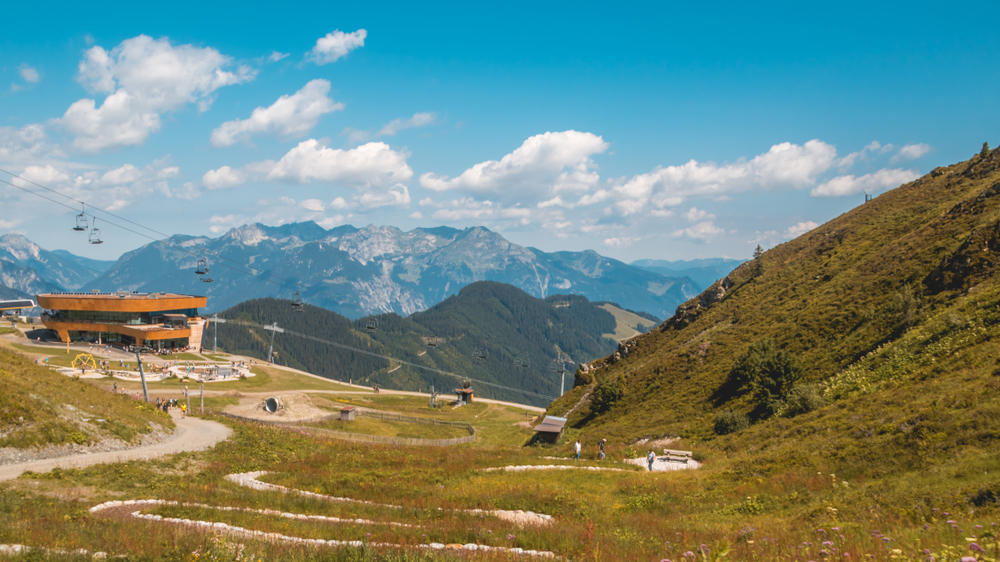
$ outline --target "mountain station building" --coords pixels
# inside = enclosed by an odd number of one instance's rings
[[[158,350],[178,350],[186,348],[196,352],[200,350],[205,319],[198,315],[198,308],[206,306],[208,297],[165,293],[136,293],[132,292],[96,293],[54,293],[37,295],[37,304],[45,310],[40,319],[46,327],[55,331],[63,342],[80,341],[121,346],[149,347]]]

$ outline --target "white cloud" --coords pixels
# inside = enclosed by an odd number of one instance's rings
[[[819,224],[811,220],[809,221],[803,221],[790,226],[786,230],[784,234],[786,238],[795,238],[816,228]]]
[[[344,128],[341,134],[346,135],[349,143],[354,144],[375,138],[387,136],[392,136],[403,130],[413,128],[417,128],[429,125],[436,120],[436,114],[431,112],[418,112],[407,118],[397,118],[384,125],[377,133],[373,134],[369,131],[365,130],[354,129],[349,127]]]
[[[856,177],[852,175],[841,175],[824,182],[811,190],[810,194],[815,197],[830,197],[841,196],[865,192],[874,193],[912,181],[918,178],[920,174],[913,170],[899,169],[882,169],[875,172]]]
[[[925,143],[917,143],[915,144],[909,144],[900,148],[897,154],[890,159],[890,163],[894,163],[905,160],[913,160],[921,157],[930,152],[931,146]]]
[[[211,105],[213,92],[225,86],[242,83],[253,79],[255,73],[244,65],[230,71],[231,59],[212,48],[189,45],[172,45],[167,38],[157,39],[142,35],[124,41],[109,51],[97,45],[88,49],[78,67],[78,79],[90,92],[108,94],[101,104],[88,97],[74,102],[59,121],[75,138],[73,144],[83,151],[98,151],[108,148],[140,144],[161,126],[161,115],[189,103],[196,103],[202,111]]]
[[[217,169],[207,171],[202,178],[202,184],[209,190],[225,189],[239,185],[245,182],[247,178],[243,172],[232,168],[228,166],[223,166]]]
[[[26,64],[21,64],[18,70],[20,76],[26,83],[35,84],[39,82],[41,78],[40,74],[37,69]]]
[[[835,161],[836,148],[819,140],[811,140],[801,145],[785,142],[774,145],[765,153],[759,155],[750,160],[721,165],[691,160],[685,164],[658,168],[648,173],[637,175],[614,187],[617,197],[616,206],[623,215],[635,214],[648,208],[661,209],[681,204],[686,198],[694,196],[716,196],[755,189],[772,189],[780,187],[802,188],[816,181],[817,177],[829,169]]]
[[[384,188],[370,188],[361,193],[358,199],[358,203],[365,208],[373,208],[391,206],[408,206],[411,201],[410,195],[407,187],[401,183]]]
[[[434,113],[426,112],[419,112],[406,119],[397,118],[391,121],[382,127],[377,134],[380,136],[391,136],[396,134],[400,131],[405,129],[422,127],[433,123],[436,117]]]
[[[719,227],[711,220],[706,220],[692,225],[692,226],[674,231],[673,236],[677,238],[686,238],[702,242],[706,242],[724,233],[723,229]]]
[[[895,147],[891,144],[883,145],[878,141],[872,141],[861,150],[851,153],[838,160],[838,166],[844,170],[867,158],[869,154],[883,154],[890,151]]]
[[[352,50],[363,46],[368,32],[364,29],[359,29],[350,33],[345,33],[339,30],[335,30],[318,39],[312,50],[308,53],[307,57],[318,65],[322,65],[334,62],[345,56]]]
[[[25,179],[15,178],[11,181],[16,185],[23,186],[29,185],[29,181],[44,185],[47,187],[54,185],[65,184],[71,179],[70,175],[64,171],[50,164],[42,166],[36,165],[27,166],[18,176]]]
[[[302,200],[299,204],[302,208],[308,211],[317,212],[322,212],[325,208],[323,202],[319,199],[313,198]]]
[[[276,51],[272,51],[272,53],[267,57],[270,62],[277,62],[289,56],[289,53],[284,53]]]
[[[705,220],[711,220],[715,219],[715,215],[703,210],[699,209],[695,207],[691,207],[685,215],[688,221],[693,223]]]
[[[505,198],[515,198],[523,201],[531,198],[544,199],[559,191],[577,192],[592,189],[600,178],[593,171],[595,165],[591,159],[592,155],[604,152],[609,145],[601,137],[588,132],[570,131],[549,132],[529,137],[517,149],[498,160],[479,162],[452,179],[427,172],[420,177],[420,185],[434,191],[461,190],[479,193],[492,193]]]
[[[394,150],[383,142],[371,142],[352,149],[332,149],[320,144],[316,139],[309,139],[301,142],[282,157],[271,169],[267,175],[268,179],[293,181],[301,183],[309,183],[315,181],[344,184],[356,187],[387,186],[406,181],[412,177],[413,172],[406,162],[407,154]]]
[[[32,124],[20,128],[6,127],[0,126],[0,163],[7,165],[15,165],[32,163],[36,164],[43,160],[61,157],[62,153],[48,142],[44,126],[36,124]]]
[[[630,237],[624,236],[622,237],[611,237],[603,239],[603,244],[606,246],[616,248],[628,247],[635,243],[639,239],[636,237]]]
[[[119,210],[153,194],[168,198],[180,198],[189,199],[200,195],[192,185],[184,184],[179,187],[172,187],[168,180],[179,175],[179,167],[166,165],[159,161],[140,167],[127,163],[111,169],[103,170],[92,169],[81,171],[72,171],[60,166],[50,164],[40,165],[31,165],[24,168],[19,175],[24,178],[58,191],[68,198],[87,201],[88,205],[92,205],[111,211]],[[27,185],[26,181],[18,179],[13,183]]]
[[[294,94],[281,96],[269,107],[256,107],[248,119],[225,122],[212,132],[211,141],[214,146],[229,146],[256,133],[273,133],[285,136],[292,136],[306,133],[314,127],[322,115],[343,109],[344,105],[329,98],[330,82],[321,78],[309,82]]]

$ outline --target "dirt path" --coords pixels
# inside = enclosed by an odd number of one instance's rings
[[[145,460],[169,454],[188,451],[197,451],[207,449],[228,438],[233,433],[230,428],[217,422],[192,417],[182,418],[175,414],[174,419],[176,428],[173,434],[161,442],[129,449],[103,452],[87,453],[37,460],[14,464],[0,465],[0,481],[15,479],[26,471],[46,472],[56,468],[79,468],[98,464],[136,460]]]

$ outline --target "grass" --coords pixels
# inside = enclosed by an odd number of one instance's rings
[[[26,448],[38,445],[86,444],[110,437],[131,441],[141,434],[149,432],[151,423],[172,428],[173,424],[169,418],[151,407],[122,396],[113,396],[89,384],[53,372],[5,348],[0,348],[0,418],[0,447]]]
[[[309,426],[333,431],[385,436],[428,439],[447,439],[468,436],[469,432],[460,427],[393,420],[387,420],[361,415],[351,421],[343,421],[335,419],[309,424]]]

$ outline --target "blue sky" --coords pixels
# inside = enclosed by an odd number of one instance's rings
[[[1000,41],[998,4],[843,3],[814,8],[797,4],[712,4],[710,8],[666,4],[454,4],[304,5],[248,3],[225,5],[176,2],[167,7],[90,3],[40,8],[19,3],[6,8],[12,23],[0,37],[0,166],[71,198],[44,193],[75,208],[77,199],[163,233],[218,234],[239,223],[314,220],[324,226],[386,224],[400,227],[485,225],[517,243],[549,251],[591,249],[619,259],[749,256],[755,245],[774,246],[861,203],[865,191],[876,194],[977,152],[983,141],[1000,142]],[[20,232],[47,248],[109,259],[149,241],[97,212],[106,243],[96,247],[68,228],[75,212],[0,182],[0,233]]]

